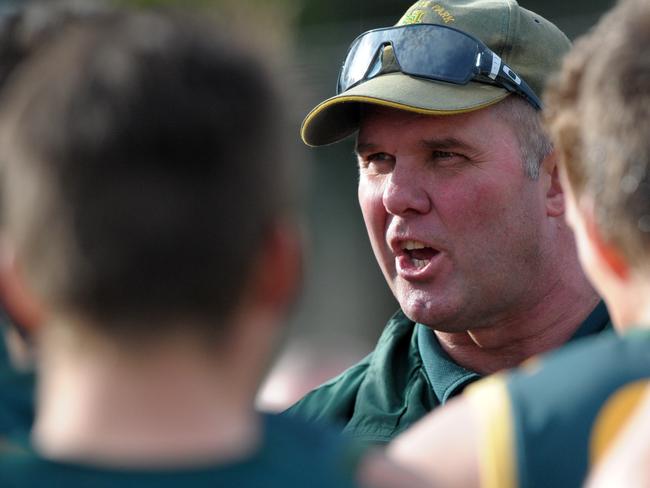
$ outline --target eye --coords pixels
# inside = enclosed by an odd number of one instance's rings
[[[358,156],[359,166],[360,170],[373,174],[385,174],[393,170],[395,160],[393,156],[384,152],[377,152]]]
[[[459,165],[467,161],[466,157],[460,154],[455,152],[443,151],[436,150],[431,152],[431,162],[436,166],[445,167],[449,167]]]
[[[434,160],[437,159],[448,159],[459,156],[458,154],[450,152],[444,151],[433,151],[431,155],[431,156]]]

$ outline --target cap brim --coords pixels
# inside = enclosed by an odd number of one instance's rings
[[[320,146],[337,142],[358,130],[361,104],[371,104],[395,108],[422,114],[437,115],[446,115],[462,113],[477,110],[498,102],[508,96],[509,92],[502,88],[488,84],[471,82],[465,85],[458,85],[421,79],[395,72],[386,74],[373,78],[338,95],[328,99],[316,106],[304,119],[301,129],[301,138],[308,146]]]

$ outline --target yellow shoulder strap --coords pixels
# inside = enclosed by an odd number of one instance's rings
[[[600,410],[592,428],[590,443],[590,465],[592,466],[601,461],[609,447],[610,447],[622,428],[634,412],[635,408],[639,405],[649,384],[648,380],[642,380],[628,384],[614,392]]]
[[[488,488],[514,488],[518,485],[515,460],[516,458],[512,410],[504,375],[496,374],[471,385],[465,390],[464,395],[475,407],[479,424],[479,439],[478,443],[479,461],[479,468],[481,487]]]

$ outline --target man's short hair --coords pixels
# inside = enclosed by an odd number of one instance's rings
[[[9,88],[2,103],[3,158],[6,162],[6,230],[17,249],[27,280],[51,310],[88,319],[95,324],[127,324],[129,331],[109,330],[103,332],[138,334],[150,328],[158,333],[181,322],[207,324],[210,334],[216,321],[227,317],[238,306],[269,226],[285,211],[292,194],[287,184],[281,102],[264,63],[223,25],[204,22],[176,13],[146,12],[118,12],[69,27],[52,45],[42,50]]]
[[[627,0],[622,2],[604,18],[597,28],[579,41],[566,59],[560,76],[549,88],[546,99],[548,124],[555,137],[561,159],[572,187],[578,196],[587,194],[593,197],[598,225],[604,237],[619,247],[633,263],[648,263],[650,255],[650,178],[648,174],[650,159],[650,57],[646,55],[650,45],[650,4],[645,0]]]
[[[529,178],[536,180],[539,176],[542,161],[553,151],[553,145],[542,122],[541,114],[521,97],[511,95],[494,105],[498,115],[506,120],[512,128],[517,138],[524,172]]]

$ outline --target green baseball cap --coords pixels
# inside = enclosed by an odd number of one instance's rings
[[[493,51],[529,85],[539,97],[550,76],[559,69],[563,56],[571,47],[570,41],[555,25],[542,17],[522,7],[514,0],[421,0],[412,5],[395,26],[425,23],[449,26],[465,32],[479,39]],[[371,104],[385,106],[422,114],[445,115],[474,111],[501,101],[510,94],[506,89],[493,85],[471,81],[466,86],[413,77],[399,72],[389,45],[384,51],[382,73],[322,102],[309,112],[301,126],[301,138],[308,146],[320,146],[337,142],[358,130],[361,104]]]

